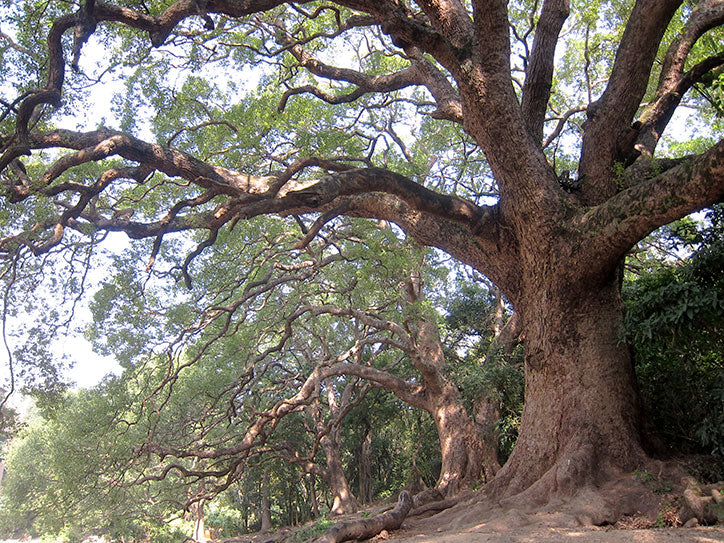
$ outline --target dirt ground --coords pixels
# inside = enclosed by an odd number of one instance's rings
[[[422,520],[413,520],[403,523],[402,530],[387,534],[382,534],[371,540],[376,543],[384,541],[388,543],[562,543],[719,543],[724,542],[724,526],[710,527],[655,529],[622,529],[611,527],[598,528],[594,527],[559,527],[561,519],[556,515],[539,514],[528,515],[513,511],[509,511],[499,517],[480,522],[469,522],[461,518],[451,524],[441,525],[442,520],[435,517]]]
[[[588,501],[583,493],[576,502],[551,504],[549,511],[533,510],[527,511],[517,503],[507,507],[497,504],[491,504],[488,500],[475,498],[432,516],[422,519],[410,518],[403,523],[401,530],[374,538],[375,543],[383,541],[390,543],[593,543],[659,543],[724,543],[724,525],[709,527],[654,529],[629,529],[653,524],[651,515],[647,518],[643,515],[632,515],[627,522],[619,523],[615,526],[596,527],[590,524],[596,509],[602,509],[591,494]]]

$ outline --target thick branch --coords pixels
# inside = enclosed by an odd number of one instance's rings
[[[412,508],[413,504],[413,498],[407,491],[403,491],[400,495],[396,506],[392,510],[370,518],[347,521],[339,523],[329,530],[321,537],[316,540],[316,543],[340,543],[344,541],[355,540],[361,540],[373,537],[383,530],[394,530],[398,529]]]
[[[50,170],[46,184],[70,167],[102,158],[117,155],[160,171],[172,177],[180,177],[219,194],[238,196],[265,192],[272,178],[247,175],[208,164],[180,151],[155,144],[148,143],[123,132],[106,129],[101,129],[91,132],[77,132],[66,130],[30,134],[29,138],[32,148],[37,149],[58,147],[79,150],[79,152],[60,159]]]
[[[122,6],[118,6],[105,3],[97,3],[95,7],[95,16],[98,21],[108,21],[119,22],[136,29],[148,32],[152,43],[156,47],[161,46],[165,41],[178,23],[189,17],[201,15],[199,11],[198,0],[176,0],[158,16],[154,16]],[[261,0],[253,2],[240,2],[232,0],[206,0],[206,15],[215,13],[235,17],[240,17],[256,13],[265,12],[285,3],[285,0]]]
[[[684,71],[684,67],[691,49],[698,39],[706,32],[724,23],[724,0],[706,0],[697,4],[693,10],[684,28],[668,48],[661,71],[658,87],[659,91],[671,89],[677,85],[680,78]]]
[[[47,190],[61,173],[80,164],[117,155],[140,164],[144,172],[157,170],[171,177],[180,177],[198,186],[211,196],[219,196],[223,200],[214,211],[174,216],[167,220],[145,223],[108,218],[87,207],[78,215],[101,229],[126,232],[134,238],[155,237],[171,232],[194,228],[216,230],[221,225],[233,220],[267,214],[297,214],[323,212],[338,208],[348,215],[391,220],[404,227],[423,244],[439,247],[465,262],[490,271],[490,276],[500,280],[517,271],[497,272],[515,269],[508,259],[489,257],[514,250],[515,246],[506,231],[500,229],[497,206],[480,206],[461,198],[432,191],[399,174],[378,168],[361,168],[335,172],[301,190],[294,190],[301,185],[290,178],[291,172],[308,164],[304,161],[279,177],[248,175],[208,164],[180,151],[145,142],[127,134],[112,130],[101,129],[87,133],[64,130],[29,134],[32,149],[64,148],[78,151],[62,157],[50,168],[42,184]],[[29,195],[29,181],[24,174],[16,176],[12,189],[18,201]],[[324,167],[343,169],[343,165],[312,160],[308,165],[317,164]],[[62,186],[76,192],[82,188],[60,183],[52,190],[56,195]],[[347,198],[351,204],[339,208]],[[18,163],[16,170],[23,174]]]
[[[683,0],[637,0],[629,19],[617,52],[609,82],[601,98],[589,107],[581,157],[580,176],[584,181],[582,192],[583,199],[590,204],[599,203],[615,193],[616,187],[611,177],[613,166],[616,161],[624,161],[633,144],[633,138],[626,137],[646,90],[652,66],[662,38],[671,19]]]
[[[378,168],[364,168],[330,174],[315,184],[302,190],[288,193],[290,197],[303,196],[322,203],[330,202],[335,197],[362,194],[368,192],[382,192],[396,196],[416,210],[475,228],[483,221],[490,219],[494,212],[494,208],[479,206],[465,199],[435,192],[403,176],[387,170]]]
[[[449,70],[457,65],[460,51],[448,40],[439,27],[432,25],[426,16],[412,12],[405,2],[400,2],[388,0],[380,0],[373,2],[366,0],[341,0],[336,3],[370,14],[375,17],[382,31],[391,37],[393,44],[406,51],[411,47],[416,47],[429,54]]]
[[[698,63],[686,73],[684,69],[691,49],[700,37],[710,30],[724,23],[724,0],[710,0],[700,3],[695,7],[683,30],[668,48],[660,76],[655,99],[645,108],[640,118],[641,128],[634,148],[645,157],[651,157],[659,140],[685,93],[706,74],[724,64],[724,52],[720,52]]]
[[[463,3],[458,0],[418,0],[417,3],[423,10],[435,28],[438,28],[442,34],[454,47],[460,50],[464,50],[470,48],[474,31],[473,23]]]
[[[364,365],[347,363],[348,364],[337,364],[329,368],[329,375],[352,375],[373,383],[377,386],[390,392],[407,404],[424,410],[429,410],[429,406],[422,386],[412,384],[391,374],[373,367]]]
[[[592,269],[602,269],[604,273],[614,267],[633,245],[654,229],[702,208],[724,200],[724,139],[706,153],[619,193],[584,215],[579,226],[586,235],[586,253],[579,259]]]
[[[523,113],[532,136],[538,142],[542,140],[544,119],[551,90],[554,66],[554,57],[560,31],[570,11],[569,0],[548,0],[544,2],[540,18],[537,25],[532,51],[529,61],[527,73],[523,89],[522,104]]]
[[[278,38],[282,41],[301,66],[317,76],[336,81],[343,81],[356,85],[353,90],[340,94],[331,94],[311,85],[307,85],[285,91],[280,102],[279,111],[283,111],[290,97],[297,94],[310,93],[331,104],[348,103],[353,102],[365,94],[389,92],[412,86],[426,86],[435,99],[438,107],[433,116],[437,118],[444,118],[459,122],[462,116],[459,98],[456,92],[442,73],[425,58],[417,47],[408,46],[407,50],[411,60],[411,65],[397,72],[372,76],[352,69],[336,67],[322,62],[312,57],[299,45],[293,42],[290,37],[285,35]]]

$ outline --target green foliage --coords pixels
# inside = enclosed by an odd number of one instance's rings
[[[326,518],[322,518],[317,520],[310,525],[302,528],[295,531],[288,540],[291,543],[305,543],[313,540],[325,533],[325,532],[335,525],[335,521]]]
[[[36,413],[21,430],[10,445],[7,461],[8,474],[4,481],[0,515],[4,525],[12,534],[52,534],[69,541],[77,541],[89,535],[107,535],[113,538],[124,537],[126,541],[140,541],[150,537],[155,541],[175,541],[181,533],[169,521],[175,512],[172,504],[183,499],[183,487],[174,487],[173,480],[136,486],[125,485],[135,477],[131,461],[133,445],[140,442],[134,427],[121,423],[124,397],[117,383],[108,382],[105,391],[85,391],[69,395],[52,413],[45,416]],[[167,492],[166,499],[156,501]]]
[[[205,516],[205,526],[212,530],[216,538],[228,535],[232,535],[245,533],[245,529],[242,511],[236,507],[234,503],[217,503],[223,500],[214,500],[207,509]]]
[[[469,413],[474,413],[478,402],[482,399],[486,400],[497,418],[494,422],[498,441],[498,457],[501,464],[507,460],[517,439],[524,397],[523,345],[518,345],[510,353],[506,352],[506,346],[490,347],[494,337],[494,329],[510,317],[511,312],[509,307],[498,305],[502,303],[499,292],[480,282],[459,281],[449,299],[448,312],[446,318],[449,366],[449,373],[461,391]]]
[[[708,226],[693,234],[690,227],[679,226],[672,229],[672,234],[679,233],[674,243],[681,244],[683,239],[696,240],[695,251],[684,265],[652,267],[625,285],[624,292],[626,300],[626,328],[633,344],[639,386],[649,411],[659,431],[674,448],[685,451],[724,456],[724,324],[724,244],[722,240],[721,207],[709,212]]]
[[[660,494],[664,494],[670,492],[672,489],[672,481],[664,480],[659,477],[654,475],[645,468],[637,468],[633,474],[635,480],[648,486],[653,493]]]
[[[14,433],[18,427],[19,421],[17,412],[13,409],[7,406],[3,406],[0,410],[0,458],[4,457],[7,446]],[[0,402],[4,399],[5,395],[4,391],[0,390]]]

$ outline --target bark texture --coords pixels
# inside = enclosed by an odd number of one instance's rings
[[[265,533],[271,530],[272,526],[271,509],[271,501],[269,491],[269,476],[268,472],[265,472],[261,482],[261,494],[260,513],[261,521],[260,532]]]
[[[400,495],[396,506],[391,510],[371,518],[342,522],[336,525],[322,536],[316,540],[316,543],[338,543],[350,540],[361,540],[370,538],[378,534],[383,530],[394,530],[398,529],[412,508],[413,504],[412,496],[404,490]]]
[[[371,456],[372,454],[372,443],[369,426],[367,427],[362,438],[359,450],[359,462],[358,466],[359,480],[359,501],[364,504],[372,501],[373,497],[372,464]]]
[[[571,495],[583,485],[600,483],[611,468],[631,470],[643,463],[645,456],[641,447],[638,424],[639,408],[634,382],[633,365],[622,337],[621,308],[617,277],[611,277],[608,283],[571,294],[565,305],[560,305],[560,297],[550,306],[541,300],[531,308],[524,305],[519,308],[522,319],[528,319],[530,312],[540,312],[526,328],[526,397],[519,439],[510,459],[488,492],[495,492],[503,487],[508,495],[526,491],[526,497],[537,502],[544,501],[553,493]],[[545,323],[545,329],[535,326],[536,322]]]

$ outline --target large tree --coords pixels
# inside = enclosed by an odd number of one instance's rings
[[[238,221],[263,214],[320,215],[308,233],[341,214],[392,221],[420,243],[438,248],[489,277],[514,306],[525,336],[525,405],[517,446],[490,489],[498,494],[546,498],[646,461],[641,413],[629,352],[621,337],[623,307],[620,294],[621,263],[628,249],[654,229],[724,197],[724,140],[713,139],[695,155],[657,158],[657,145],[676,110],[696,87],[711,100],[710,85],[722,76],[724,1],[647,0],[602,2],[471,0],[350,0],[310,2],[222,0],[38,2],[27,0],[12,7],[18,38],[4,35],[16,78],[14,89],[5,88],[1,168],[10,209],[0,246],[1,254],[11,259],[23,251],[44,254],[68,239],[70,229],[86,234],[99,230],[123,231],[133,238],[152,238],[151,264],[173,232],[203,230],[208,234],[188,255],[180,270],[189,282],[193,260]],[[82,55],[90,42],[111,51],[120,44],[126,58],[146,67],[127,76],[127,99],[118,106],[123,128],[69,129],[69,115],[80,114],[83,86],[104,74]],[[199,77],[178,75],[224,62],[223,70],[205,74],[218,88]],[[244,94],[236,82],[260,77],[261,91]],[[143,117],[152,117],[155,141],[144,141]],[[419,120],[407,125],[410,137],[400,132],[399,117],[419,114]],[[51,19],[45,46],[32,38]],[[702,100],[692,97],[694,107],[705,108]],[[224,114],[234,110],[238,125]],[[108,62],[123,63],[120,53]]]

